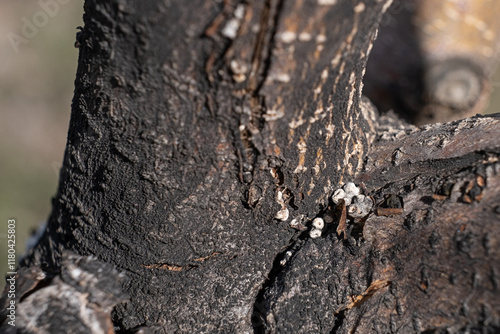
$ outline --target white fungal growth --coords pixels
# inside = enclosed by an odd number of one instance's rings
[[[320,34],[316,36],[316,42],[320,44],[325,42],[327,39],[325,35],[324,34]]]
[[[320,5],[329,6],[334,5],[336,4],[338,0],[318,0],[318,4]]]
[[[248,70],[248,67],[244,64],[236,60],[232,60],[230,63],[230,68],[233,73],[232,77],[234,81],[240,83],[246,80],[246,74]]]
[[[236,60],[231,60],[230,64],[230,68],[233,73],[238,74],[244,74],[248,72],[248,67],[244,64]]]
[[[291,79],[290,75],[286,73],[280,73],[272,75],[272,79],[275,81],[284,83],[288,83]]]
[[[354,183],[350,182],[341,188],[337,189],[332,196],[332,200],[335,204],[339,204],[343,199],[346,206],[347,215],[351,218],[357,219],[365,217],[369,214],[374,204],[372,199],[369,197],[361,194],[361,190]]]
[[[318,217],[314,219],[312,223],[313,227],[309,233],[310,237],[312,238],[316,238],[320,237],[322,233],[322,229],[323,229],[325,224],[323,218]]]
[[[283,117],[285,114],[283,110],[267,109],[263,116],[263,117],[265,120],[265,121],[269,122],[277,120]]]
[[[362,218],[368,215],[373,206],[373,202],[371,198],[363,195],[359,195],[354,197],[353,196],[352,204],[348,207],[347,212],[351,217],[356,218]]]
[[[285,31],[280,34],[279,33],[279,37],[283,43],[292,43],[297,38],[297,34],[295,32],[291,31]]]
[[[355,13],[359,13],[365,10],[366,7],[364,3],[362,2],[361,2],[354,7],[354,11]]]
[[[240,20],[243,19],[245,12],[245,6],[241,4],[239,4],[234,12],[235,19],[236,18]]]
[[[348,197],[352,197],[351,198],[360,194],[360,190],[354,183],[350,182],[349,182],[343,187],[345,192]]]
[[[72,268],[68,271],[71,277],[75,280],[79,281],[81,280],[80,276],[84,273],[83,272],[80,268],[75,267],[77,268]]]
[[[322,232],[321,230],[313,228],[309,233],[310,237],[314,239],[315,238],[317,238],[321,236]]]
[[[314,228],[321,230],[323,229],[324,225],[325,224],[323,219],[319,217],[318,217],[314,219],[312,224]]]
[[[342,189],[337,189],[332,196],[332,200],[335,204],[339,204],[341,199],[345,201],[347,196],[346,195],[345,191]],[[349,200],[349,204],[346,202],[346,206],[347,205],[351,204]]]
[[[304,223],[307,219],[305,215],[300,215],[296,217],[290,222],[290,227],[291,227],[297,230],[303,231],[307,229],[307,228]]]
[[[234,13],[234,17],[230,20],[229,20],[225,26],[222,31],[222,35],[228,38],[233,39],[236,37],[241,24],[241,22],[244,16],[245,10],[245,6],[241,4],[236,7],[236,9]]]
[[[292,254],[292,252],[291,251],[287,251],[285,254],[284,258],[280,261],[280,263],[282,266],[286,265],[287,261],[291,258]]]
[[[284,221],[288,220],[289,216],[289,211],[287,207],[286,208],[286,204],[283,199],[283,193],[282,191],[278,191],[276,196],[276,200],[281,206],[283,208],[276,213],[274,218],[279,220]]]
[[[288,208],[283,208],[285,209],[282,209],[276,213],[275,218],[276,219],[283,221],[285,221],[287,220],[289,216],[289,212]]]
[[[354,183],[350,182],[346,184],[345,184],[343,188],[337,189],[332,196],[332,200],[335,204],[339,204],[340,200],[344,200],[346,206],[350,205],[353,197],[358,195],[360,194],[360,190]]]
[[[312,39],[312,35],[311,34],[306,32],[301,32],[303,33],[300,33],[298,37],[299,41],[304,42],[310,41]]]
[[[237,36],[237,33],[240,26],[240,22],[236,19],[231,19],[222,30],[222,35],[228,38],[233,39]]]

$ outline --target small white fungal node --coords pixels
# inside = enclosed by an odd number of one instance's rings
[[[322,232],[321,230],[313,228],[309,233],[310,237],[314,239],[315,238],[317,238],[321,236]]]
[[[285,256],[280,262],[280,263],[282,266],[286,265],[287,261],[291,258],[292,254],[292,252],[291,251],[287,251],[285,254]]]
[[[240,83],[246,80],[247,78],[246,74],[248,70],[247,65],[243,64],[236,60],[232,60],[230,63],[230,68],[233,73],[232,77],[234,81]]]
[[[339,204],[340,202],[340,200],[342,200],[346,201],[346,205],[349,205],[350,203],[350,198],[348,204],[346,200],[347,196],[344,190],[342,189],[337,189],[332,196],[332,200],[335,204]]]
[[[267,109],[263,116],[263,118],[268,122],[277,120],[281,118],[285,115],[285,114],[283,110]]]
[[[284,208],[276,213],[275,218],[276,219],[283,221],[285,221],[287,220],[289,216],[289,212],[288,208]]]
[[[292,43],[297,37],[296,33],[292,31],[285,31],[278,35],[283,43]]]
[[[318,4],[320,5],[329,6],[334,5],[336,4],[338,0],[318,0]]]
[[[371,198],[367,196],[362,195],[358,195],[358,196],[353,197],[352,204],[348,207],[347,212],[351,217],[356,218],[362,218],[368,215],[373,206],[373,202]]]
[[[283,199],[283,192],[281,191],[277,191],[276,198],[276,200],[281,207],[281,210],[280,210],[276,213],[274,218],[279,220],[284,221],[288,220],[289,216],[289,211],[287,207],[286,208],[286,204]]]
[[[348,182],[343,188],[348,197],[352,197],[351,198],[360,194],[360,190],[354,183],[350,182]]]
[[[272,76],[272,79],[278,82],[287,83],[291,80],[291,78],[289,74],[285,73],[279,73]]]
[[[307,229],[307,228],[304,223],[307,219],[305,215],[300,215],[295,218],[289,223],[291,227],[297,230],[303,231]]]
[[[366,7],[364,3],[362,2],[358,3],[354,8],[354,12],[356,13],[359,13],[365,10]]]
[[[228,37],[226,38],[232,39],[236,38],[240,25],[245,13],[245,6],[241,4],[237,6],[232,19],[228,21],[226,25],[221,32],[223,36]]]
[[[232,39],[236,38],[238,30],[240,26],[240,24],[237,19],[231,19],[222,30],[222,35],[230,39]]]
[[[326,37],[324,34],[320,34],[316,36],[316,42],[320,44],[325,42],[327,38]]]
[[[230,61],[230,67],[233,73],[238,74],[244,74],[248,72],[248,69],[246,65],[234,59]]]
[[[303,33],[300,33],[298,37],[299,41],[304,42],[310,41],[312,39],[312,35],[311,34],[306,32],[301,32]]]
[[[236,8],[235,13],[234,11],[234,16],[238,19],[243,19],[245,12],[245,6],[241,4],[239,4]]]
[[[324,224],[325,224],[323,219],[319,217],[318,217],[313,220],[312,224],[315,229],[322,230],[324,228]]]

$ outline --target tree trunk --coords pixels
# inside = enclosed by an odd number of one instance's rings
[[[90,323],[108,332],[209,333],[396,333],[491,331],[500,329],[499,273],[500,211],[500,116],[479,117],[416,129],[391,115],[379,117],[374,105],[361,96],[365,66],[381,17],[391,0],[246,1],[164,1],[86,0],[83,28],[77,39],[80,55],[67,145],[59,186],[45,235],[23,263],[17,282],[25,282],[18,292],[18,322],[29,333],[37,326],[41,332],[98,332]],[[75,316],[61,330],[47,314],[56,310]],[[366,195],[355,197],[330,198],[342,186]],[[44,302],[54,308],[35,314],[29,308]]]

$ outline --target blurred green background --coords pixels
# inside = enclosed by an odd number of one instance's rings
[[[32,22],[33,16],[43,9],[38,1],[0,0],[0,177],[0,276],[0,288],[4,285],[3,275],[7,270],[7,253],[6,240],[7,220],[13,218],[17,220],[17,248],[18,260],[25,250],[25,239],[48,217],[51,207],[51,199],[56,191],[59,169],[63,157],[76,71],[78,51],[74,46],[76,27],[82,25],[83,0],[70,0],[65,4],[60,5],[56,14],[48,18],[47,23],[25,44],[20,44],[17,54],[9,41],[9,32],[22,36],[23,17]],[[493,92],[490,106],[487,112],[500,112],[500,72],[496,72],[494,79]]]
[[[16,219],[17,259],[25,252],[25,240],[38,225],[47,219],[51,208],[51,199],[56,191],[59,169],[63,157],[77,66],[78,49],[74,48],[76,26],[83,26],[83,0],[67,0],[49,8],[50,15],[38,13],[44,10],[38,1],[0,0],[0,277],[0,287],[4,286],[4,275],[7,270],[7,248],[6,241],[7,221],[12,218]],[[23,26],[27,20],[33,23],[33,15],[40,26],[34,36],[18,46],[18,53],[15,52],[10,39],[16,38],[12,33],[23,38]],[[43,4],[51,1],[43,0]]]

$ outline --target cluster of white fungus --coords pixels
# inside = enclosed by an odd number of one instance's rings
[[[336,190],[332,196],[332,201],[338,205],[343,200],[345,204],[347,215],[352,219],[357,219],[362,218],[368,215],[373,207],[374,204],[371,198],[362,194],[360,188],[350,181],[342,187]],[[308,234],[312,238],[316,238],[321,237],[323,228],[325,227],[325,220],[320,217],[316,217],[312,222],[312,227]],[[294,219],[291,224],[294,228],[298,224],[298,220]]]
[[[368,215],[373,206],[373,200],[369,197],[361,194],[360,188],[350,181],[341,188],[337,189],[332,196],[332,200],[335,204],[339,204],[341,200],[344,200],[348,216],[355,218],[362,218]]]
[[[280,261],[280,264],[283,266],[285,266],[288,260],[292,257],[293,253],[291,251],[287,251],[285,254],[284,258]]]
[[[318,217],[313,220],[312,225],[313,227],[309,233],[310,237],[312,238],[316,238],[320,237],[322,233],[322,229],[323,229],[325,224],[323,218]]]
[[[276,213],[274,218],[279,220],[284,221],[288,220],[289,215],[289,211],[287,207],[285,201],[284,203],[283,195],[282,191],[278,191],[277,194],[276,198],[277,202],[282,206],[281,210]]]
[[[346,206],[348,206],[352,203],[352,199],[356,196],[360,195],[360,190],[354,183],[350,182],[346,184],[345,184],[342,190],[342,188],[337,189],[332,196],[332,200],[335,204],[339,204],[340,200],[344,200]]]
[[[368,215],[373,206],[373,202],[371,198],[363,195],[359,195],[354,197],[353,197],[351,205],[347,208],[347,214],[352,217],[355,218],[362,218]]]

